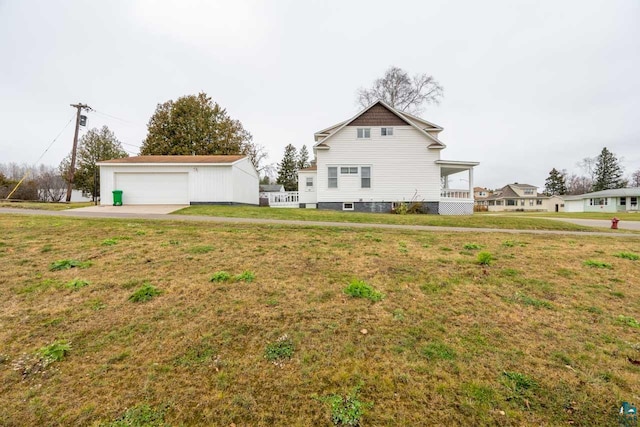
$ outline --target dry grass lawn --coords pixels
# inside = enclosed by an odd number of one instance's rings
[[[621,400],[640,402],[640,262],[628,254],[640,254],[640,239],[487,233],[438,233],[385,230],[65,218],[0,215],[0,422],[2,426],[45,425],[122,425],[126,422],[153,425],[287,426],[332,425],[330,397],[351,395],[365,406],[360,425],[614,425]],[[385,295],[378,303],[343,293],[351,280],[362,280]],[[129,297],[147,282],[162,292],[145,302],[132,302]],[[46,347],[56,342],[71,345],[58,361],[45,362]],[[267,361],[283,340],[291,344],[292,357]],[[50,271],[53,262],[70,259],[84,263],[66,270]],[[212,274],[227,271],[232,280],[210,282]],[[254,274],[253,280],[233,281],[243,271]],[[490,253],[489,265],[478,264],[480,252]]]

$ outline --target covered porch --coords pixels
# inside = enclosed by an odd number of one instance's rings
[[[456,214],[461,215],[473,213],[474,199],[474,189],[473,168],[480,163],[478,162],[439,160],[435,162],[440,166],[440,175],[441,185],[439,209],[439,214]]]
[[[441,190],[441,201],[452,200],[474,201],[473,189],[474,187],[473,174],[473,168],[479,164],[479,162],[451,161],[444,160],[439,160],[435,162],[440,166]]]

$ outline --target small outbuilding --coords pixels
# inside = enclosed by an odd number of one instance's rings
[[[259,176],[255,168],[247,156],[237,155],[184,156],[170,155],[165,156],[140,156],[109,160],[97,163],[100,168],[101,205],[113,205],[113,190],[122,190],[123,204],[132,205],[159,204],[179,204],[183,205],[206,204],[242,204],[257,205],[259,201]]]

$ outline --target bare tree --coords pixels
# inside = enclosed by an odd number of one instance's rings
[[[593,182],[595,178],[596,167],[598,162],[598,156],[594,157],[584,157],[581,161],[577,162],[577,166],[582,169],[589,179]]]
[[[631,174],[631,178],[629,180],[629,186],[632,187],[640,187],[640,169],[637,170]]]
[[[357,92],[357,103],[364,108],[378,100],[382,100],[393,108],[413,114],[418,114],[423,111],[425,104],[438,104],[443,95],[443,89],[433,77],[424,73],[422,74],[417,74],[412,78],[403,70],[392,65],[385,73],[383,77],[375,80],[371,88],[367,89],[361,87]]]
[[[38,190],[39,199],[43,201],[60,202],[66,195],[66,189],[67,185],[64,179],[56,168],[50,166],[40,165],[35,179]]]
[[[584,194],[590,192],[592,187],[593,183],[592,179],[586,176],[580,176],[576,174],[572,174],[570,175],[566,175],[566,183],[567,195],[577,195]]]

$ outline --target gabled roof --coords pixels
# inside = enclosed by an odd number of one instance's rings
[[[603,190],[595,192],[587,193],[581,195],[567,196],[560,196],[565,200],[577,200],[589,198],[602,197],[640,197],[640,187],[628,187],[624,188]]]
[[[531,195],[521,196],[514,191],[512,187],[521,188],[537,188],[536,186],[525,184],[519,184],[515,183],[513,184],[508,184],[500,189],[495,191],[493,194],[487,197],[487,200],[492,200],[510,198],[519,198],[528,199],[532,198]],[[536,193],[536,198],[549,198],[545,194]]]
[[[140,156],[128,157],[103,161],[97,163],[98,165],[103,164],[231,164],[246,157],[245,155],[204,155],[200,156],[178,155],[150,155],[148,156]]]
[[[259,191],[262,192],[280,192],[284,191],[284,186],[280,184],[263,184],[259,185]]]
[[[314,148],[321,147],[327,147],[326,142],[342,129],[377,105],[381,105],[418,131],[428,139],[434,141],[428,146],[431,148],[446,148],[445,144],[441,142],[438,138],[430,134],[415,122],[419,122],[428,126],[433,126],[434,128],[429,130],[442,130],[442,128],[404,112],[395,109],[384,102],[385,101],[378,100],[351,118],[338,124],[315,133],[316,137],[327,135],[321,142],[314,145]]]

